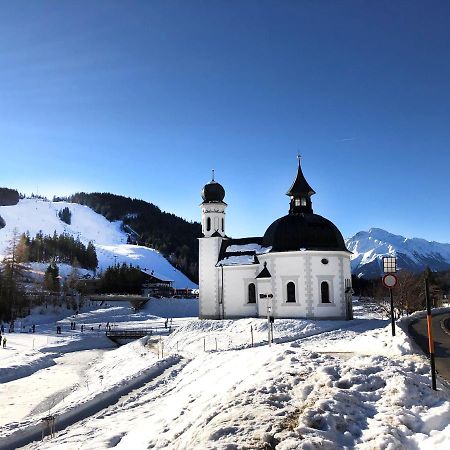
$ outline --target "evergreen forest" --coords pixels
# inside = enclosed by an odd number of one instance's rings
[[[139,269],[130,265],[123,264],[121,265],[115,265],[107,268],[101,276],[98,291],[100,293],[131,294],[141,294],[142,286],[144,282],[148,279],[148,276]]]
[[[17,250],[18,254],[18,258],[20,262],[55,262],[71,264],[75,262],[81,267],[90,270],[96,270],[98,263],[95,247],[90,241],[87,246],[79,240],[70,235],[64,233],[59,235],[55,232],[53,236],[45,235],[40,231],[33,239],[28,234],[23,234],[20,238]]]

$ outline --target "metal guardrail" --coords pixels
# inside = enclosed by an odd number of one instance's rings
[[[165,327],[160,327],[162,326],[157,327],[141,329],[112,329],[106,331],[106,337],[113,339],[124,338],[139,338],[147,336],[151,336],[154,334],[160,334],[165,331],[171,333],[177,326],[175,325]]]
[[[155,329],[117,329],[113,330],[107,330],[106,332],[106,336],[110,338],[115,337],[113,338],[134,337],[141,337],[148,336],[152,335]]]

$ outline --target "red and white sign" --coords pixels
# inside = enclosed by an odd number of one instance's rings
[[[383,276],[382,281],[385,287],[389,288],[390,289],[394,287],[397,283],[397,278],[395,275],[391,274],[387,274]]]

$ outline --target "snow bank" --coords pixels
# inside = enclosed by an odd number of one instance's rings
[[[76,424],[50,441],[32,445],[28,448],[77,448],[81,445],[94,449],[114,447],[119,448],[184,450],[196,448],[203,449],[275,448],[283,450],[319,448],[333,450],[340,448],[370,449],[377,448],[415,448],[419,442],[421,448],[445,449],[449,445],[450,429],[447,418],[450,413],[450,403],[444,392],[432,392],[429,386],[427,365],[405,359],[395,360],[383,356],[357,357],[346,360],[284,344],[233,351],[202,353],[176,371],[165,371],[159,379],[129,396],[122,402]],[[89,444],[84,440],[89,435]]]

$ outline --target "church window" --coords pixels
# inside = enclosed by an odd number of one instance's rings
[[[209,216],[206,221],[206,227],[207,231],[210,231],[211,229],[211,219]]]
[[[287,302],[296,302],[295,290],[295,286],[294,282],[290,281],[292,282],[288,282],[287,287]]]
[[[327,258],[323,258],[321,261],[323,265],[324,264],[325,265],[329,263],[327,262],[329,262]]]
[[[224,221],[223,217],[221,221],[222,225],[222,232],[224,232]]]
[[[328,282],[324,281],[321,284],[321,297],[322,303],[330,303],[330,299],[329,286]]]
[[[256,303],[256,290],[255,285],[254,283],[250,283],[248,286],[248,303]]]
[[[295,199],[295,206],[300,206],[300,199],[296,198],[298,199]]]
[[[307,204],[306,198],[302,198],[301,201],[301,206],[306,206]]]

